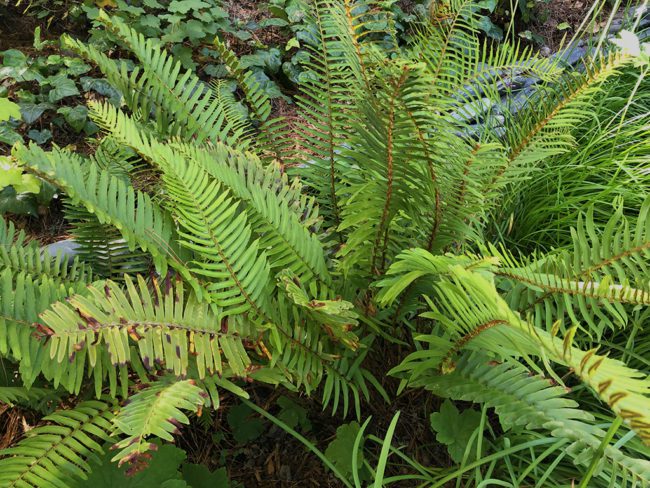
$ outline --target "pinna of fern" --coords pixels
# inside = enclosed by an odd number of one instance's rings
[[[59,432],[74,448],[62,455],[84,471],[88,449],[98,450],[89,436],[79,447],[70,439],[91,428],[93,436],[115,442],[118,462],[144,460],[155,436],[169,441],[195,411],[218,404],[220,390],[247,395],[237,383],[255,381],[322,392],[323,404],[361,416],[362,401],[372,399],[369,385],[385,396],[380,383],[361,365],[379,330],[387,336],[410,323],[416,340],[424,344],[392,370],[408,386],[425,388],[441,396],[484,403],[524,439],[546,434],[567,446],[581,472],[603,455],[599,484],[650,479],[648,464],[620,445],[600,447],[605,434],[585,408],[591,400],[553,386],[538,375],[544,371],[562,384],[562,372],[572,372],[600,409],[624,420],[631,433],[648,443],[649,382],[642,366],[631,367],[593,347],[592,340],[606,338],[631,322],[642,320],[649,294],[646,276],[649,204],[645,200],[633,218],[618,205],[605,224],[590,212],[576,220],[571,244],[530,258],[493,246],[487,220],[549,159],[564,157],[585,139],[575,136],[573,126],[589,119],[589,107],[636,62],[630,53],[598,53],[583,72],[562,72],[553,61],[535,57],[516,44],[487,49],[478,38],[478,16],[467,1],[454,0],[403,49],[377,41],[394,38],[387,21],[386,32],[377,32],[372,21],[387,11],[363,1],[315,1],[310,14],[319,28],[309,48],[312,55],[298,104],[306,121],[301,150],[291,154],[283,120],[272,119],[269,101],[222,42],[217,45],[250,110],[251,124],[229,99],[185,70],[157,44],[104,14],[100,20],[142,64],[134,70],[77,41],[66,39],[66,45],[96,64],[124,95],[124,107],[93,103],[89,113],[107,137],[91,159],[65,149],[18,146],[13,153],[30,171],[63,190],[78,239],[89,249],[99,245],[102,257],[68,267],[54,258],[41,259],[39,248],[2,253],[0,352],[18,362],[26,385],[41,376],[73,394],[90,385],[96,397],[128,398],[109,423],[81,420]],[[495,102],[505,73],[522,68],[542,78],[541,103],[504,116],[502,131],[487,125],[478,135],[469,130],[468,106]],[[38,462],[3,453],[10,477],[38,487],[43,465],[61,466],[61,458],[40,452],[26,439],[22,445]],[[145,167],[154,184],[140,187],[136,172]],[[47,481],[61,484],[58,470]],[[146,387],[134,393],[134,381]],[[66,414],[52,421],[65,424]],[[14,243],[13,230],[4,241]]]

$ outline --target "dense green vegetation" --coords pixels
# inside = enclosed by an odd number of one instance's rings
[[[3,221],[0,225],[0,402],[24,412],[37,424],[0,451],[0,487],[143,486],[283,486],[281,482],[232,474],[232,458],[258,455],[251,443],[263,436],[281,436],[323,467],[313,483],[324,486],[630,487],[650,485],[650,171],[650,45],[642,41],[642,11],[626,10],[625,29],[609,40],[606,31],[585,40],[589,53],[574,69],[559,57],[538,55],[511,32],[497,43],[487,35],[485,16],[497,3],[449,0],[408,15],[394,3],[359,0],[271,1],[265,25],[292,33],[280,48],[268,46],[237,55],[233,48],[252,39],[251,26],[238,25],[217,2],[199,0],[87,3],[78,9],[98,27],[89,38],[63,34],[60,47],[37,34],[34,51],[5,50],[1,75],[10,80],[0,98]],[[74,256],[54,255],[17,226],[17,214],[41,215],[55,196],[76,245]],[[536,86],[522,103],[510,103],[526,79]],[[188,440],[198,435],[214,448],[206,458]],[[35,128],[48,111],[57,130]],[[297,109],[287,118],[277,108],[290,101]],[[595,32],[588,17],[575,34]],[[600,12],[605,2],[594,4],[589,15]]]

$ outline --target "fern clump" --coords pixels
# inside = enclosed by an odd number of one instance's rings
[[[284,120],[273,116],[271,101],[223,41],[214,42],[249,111],[243,116],[238,99],[186,70],[154,40],[144,38],[119,20],[102,13],[98,20],[134,56],[135,68],[75,39],[64,38],[65,46],[96,65],[123,95],[123,106],[91,101],[88,113],[104,134],[91,157],[58,146],[49,150],[18,144],[11,153],[27,170],[65,193],[65,212],[82,251],[73,262],[50,256],[5,223],[0,228],[0,352],[21,377],[26,389],[0,393],[13,402],[38,394],[29,386],[45,382],[60,393],[88,399],[45,418],[50,422],[1,454],[0,471],[8,486],[63,486],[67,462],[76,478],[88,475],[88,457],[110,442],[117,451],[113,460],[138,466],[158,447],[154,440],[172,441],[192,416],[217,407],[225,390],[247,398],[246,384],[259,383],[320,395],[323,408],[361,418],[368,403],[391,400],[406,388],[423,388],[437,396],[481,404],[490,415],[490,448],[504,452],[442,473],[420,470],[420,478],[439,487],[452,480],[484,486],[489,478],[504,486],[566,486],[567,480],[581,480],[582,486],[634,486],[650,483],[650,391],[647,324],[650,301],[650,196],[640,166],[647,154],[648,115],[635,105],[638,92],[647,98],[647,55],[603,42],[577,71],[510,41],[493,47],[479,37],[480,16],[472,2],[452,0],[421,22],[409,43],[398,43],[391,12],[380,1],[318,0],[308,10],[316,29],[307,47],[310,57],[297,101],[302,123],[297,149]],[[497,109],[506,80],[516,76],[535,78],[538,88],[524,107]],[[573,178],[576,157],[583,167],[601,168],[621,144],[632,161],[622,175],[610,168],[590,181]],[[409,349],[397,363],[370,368],[377,343]],[[563,193],[556,208],[536,185],[559,174],[569,179],[548,184]],[[386,391],[382,373],[399,378],[399,391]],[[69,446],[58,456],[42,445]],[[486,106],[489,114],[478,126],[473,121]],[[143,188],[138,179],[145,172],[152,183]],[[386,459],[375,475],[380,486]],[[634,181],[634,196],[623,188]]]

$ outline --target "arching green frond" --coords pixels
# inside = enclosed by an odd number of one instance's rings
[[[65,45],[99,66],[109,80],[122,94],[130,109],[147,119],[152,109],[156,112],[152,118],[159,133],[199,142],[222,141],[237,145],[246,145],[249,127],[241,118],[238,108],[213,91],[190,70],[183,71],[181,63],[168,55],[157,40],[145,38],[116,17],[110,17],[101,11],[98,19],[133,52],[142,65],[129,72],[125,62],[117,63],[93,46],[87,45],[68,36],[63,37]]]
[[[450,279],[443,278],[437,285],[437,303],[429,302],[434,312],[423,314],[425,318],[437,319],[445,332],[444,339],[435,334],[420,337],[436,346],[432,351],[434,357],[423,370],[435,368],[442,372],[451,371],[455,368],[454,358],[458,352],[466,348],[493,351],[500,355],[518,355],[522,353],[539,356],[568,367],[603,401],[633,429],[646,443],[650,443],[650,395],[650,380],[641,372],[628,367],[621,361],[597,354],[597,349],[583,351],[571,345],[576,330],[572,329],[563,340],[521,319],[498,294],[494,286],[488,279],[459,267],[450,268]],[[414,361],[427,356],[427,352],[414,352],[405,362]]]
[[[64,373],[82,376],[85,370],[95,378],[97,388],[101,387],[105,373],[116,365],[122,366],[133,361],[133,355],[138,355],[146,369],[157,365],[179,375],[185,375],[191,362],[202,379],[206,374],[222,373],[226,369],[235,375],[243,375],[251,363],[244,346],[245,341],[257,340],[257,331],[244,321],[224,316],[220,311],[215,313],[209,305],[184,296],[183,285],[167,283],[165,292],[155,285],[152,292],[140,276],[136,285],[127,275],[124,290],[116,283],[108,281],[100,288],[89,286],[87,296],[76,295],[63,302],[55,303],[40,316],[44,326],[42,334],[46,339],[50,357],[58,365],[54,372],[55,384]]]
[[[307,14],[315,27],[314,37],[304,46],[309,53],[309,60],[305,63],[306,73],[301,77],[300,92],[296,99],[304,124],[300,127],[303,167],[295,170],[316,193],[325,217],[329,224],[337,228],[341,221],[341,206],[339,192],[342,177],[348,165],[340,153],[346,146],[345,139],[351,128],[352,117],[357,111],[357,101],[364,98],[364,87],[370,92],[370,84],[362,28],[364,14],[368,9],[363,1],[334,2],[330,0],[317,0]]]
[[[87,461],[90,455],[102,452],[102,444],[110,439],[111,423],[113,416],[111,403],[101,401],[87,401],[79,404],[70,410],[59,410],[43,418],[48,424],[37,427],[27,432],[26,437],[15,445],[0,451],[0,484],[4,487],[25,488],[29,487],[38,488],[48,487],[67,488],[71,478],[86,479],[91,469]]]
[[[168,147],[142,133],[134,120],[107,104],[92,104],[91,115],[99,125],[107,130],[123,143],[131,147],[157,167],[165,164],[160,152],[172,152],[176,157],[189,159],[223,185],[246,206],[253,233],[260,239],[260,248],[266,250],[271,270],[276,271],[289,268],[305,281],[315,277],[326,284],[330,280],[321,243],[313,232],[319,226],[318,210],[312,198],[305,195],[298,180],[290,181],[278,165],[272,164],[265,166],[252,154],[239,152],[219,144],[209,149],[202,149],[190,144],[174,143]]]
[[[189,419],[181,410],[196,412],[204,402],[205,392],[192,380],[179,381],[172,378],[157,381],[143,390],[131,396],[126,404],[114,418],[114,422],[119,432],[127,436],[112,447],[119,450],[112,460],[119,461],[119,465],[137,460],[142,454],[151,449],[151,437],[154,436],[167,441],[173,441],[173,434],[179,433],[180,424],[189,424]]]
[[[96,166],[84,164],[83,160],[65,151],[57,149],[47,153],[33,145],[28,148],[23,146],[16,149],[16,155],[30,170],[64,190],[73,203],[80,204],[96,216],[100,223],[112,225],[119,230],[132,252],[137,246],[150,254],[159,272],[164,275],[169,265],[176,270],[200,293],[201,287],[184,262],[188,255],[176,243],[177,238],[171,217],[150,199],[147,194],[135,190],[122,180],[105,171],[98,170]]]
[[[508,145],[508,164],[500,175],[506,177],[510,174],[515,174],[523,168],[528,168],[549,157],[567,152],[575,143],[570,130],[592,116],[591,109],[593,98],[601,92],[603,83],[620,73],[620,69],[633,62],[633,58],[629,54],[613,53],[606,56],[601,56],[586,65],[584,73],[571,72],[561,78],[557,85],[552,85],[539,89],[529,104],[514,117],[506,119],[506,141]]]
[[[478,11],[471,0],[452,0],[448,2],[436,2],[431,4],[431,23],[420,26],[421,30],[409,56],[424,62],[428,73],[432,76],[432,92],[440,97],[439,103],[444,107],[448,102],[452,94],[466,84],[467,78],[476,73],[481,51],[477,31],[477,15]]]
[[[179,234],[181,246],[193,251],[196,257],[190,265],[192,272],[213,281],[206,287],[211,299],[222,308],[225,315],[236,315],[251,311],[254,316],[266,317],[270,312],[269,303],[270,271],[266,255],[259,245],[259,240],[252,240],[252,231],[245,212],[240,208],[240,204],[222,184],[197,164],[180,156],[169,148],[162,146],[156,149],[157,160],[161,163],[164,181],[180,226]]]
[[[272,107],[268,96],[255,79],[253,73],[243,68],[236,55],[220,39],[215,38],[214,45],[228,71],[230,76],[236,80],[243,93],[253,119],[259,123],[256,145],[257,151],[268,154],[271,160],[275,160],[283,166],[289,162],[292,141],[288,137],[289,133],[287,123],[283,117],[270,118]]]
[[[570,128],[576,144],[574,150],[545,160],[529,179],[518,184],[516,191],[504,193],[503,204],[493,210],[489,225],[489,232],[512,251],[526,253],[532,250],[546,252],[571,244],[571,227],[575,225],[579,214],[594,206],[594,216],[599,227],[603,227],[610,218],[612,201],[616,198],[624,198],[627,217],[633,216],[649,193],[648,179],[645,175],[650,148],[650,112],[646,109],[650,102],[650,79],[644,71],[630,65],[620,69],[620,75],[609,78],[602,86],[597,96],[591,99],[589,118]]]
[[[421,386],[439,396],[460,400],[482,403],[495,409],[500,418],[502,426],[508,430],[521,428],[548,432],[555,437],[567,439],[570,443],[565,449],[575,460],[588,466],[600,447],[605,432],[593,425],[593,417],[567,396],[567,390],[540,376],[532,376],[527,368],[515,361],[495,362],[480,353],[463,355],[456,365],[454,371],[447,374],[436,374],[432,371],[425,375],[421,375],[417,381],[409,386]],[[622,478],[629,477],[642,483],[650,482],[650,461],[632,458],[614,446],[606,446],[604,451],[603,468],[600,475],[616,482],[618,475]]]
[[[635,221],[630,222],[623,213],[623,202],[617,203],[608,223],[601,230],[596,226],[592,207],[585,217],[580,216],[577,226],[572,232],[573,250],[563,250],[521,265],[513,258],[504,253],[505,266],[496,271],[497,275],[514,284],[505,299],[523,314],[533,314],[536,325],[550,329],[556,320],[566,319],[570,324],[577,324],[584,321],[599,340],[607,328],[626,325],[628,321],[628,312],[631,307],[650,305],[650,283],[648,263],[650,259],[650,198],[647,198],[639,210]]]
[[[47,277],[38,278],[22,273],[13,274],[11,269],[6,269],[0,272],[0,355],[11,357],[20,362],[20,368],[23,380],[26,384],[31,384],[41,368],[48,364],[42,365],[45,354],[41,346],[32,336],[34,330],[32,326],[39,318],[39,314],[51,304],[85,288],[86,284],[82,282],[77,283],[75,287],[68,287],[64,284]]]
[[[323,389],[323,406],[332,408],[333,413],[342,408],[345,416],[349,412],[351,397],[358,417],[361,405],[361,395],[368,399],[370,394],[365,382],[370,382],[377,391],[384,392],[381,387],[370,373],[362,368],[361,364],[366,354],[367,341],[372,340],[371,335],[360,340],[361,353],[356,353],[351,349],[332,348],[331,342],[324,339],[330,337],[327,333],[323,334],[324,325],[313,320],[308,320],[303,310],[291,305],[292,300],[284,294],[280,294],[276,305],[278,313],[276,320],[276,326],[269,331],[270,365],[283,371],[291,380],[294,385],[304,388],[309,394],[322,383]],[[349,340],[353,337],[341,331]],[[357,348],[356,338],[352,344]]]
[[[47,388],[40,388],[34,387],[30,388],[15,386],[0,386],[0,403],[8,404],[12,406],[18,403],[26,403],[33,405],[40,401],[49,397],[53,396],[53,391]]]
[[[86,266],[77,259],[60,256],[51,256],[49,252],[39,246],[38,241],[27,241],[24,231],[16,232],[14,224],[3,219],[0,223],[0,272],[9,269],[13,273],[25,273],[37,277],[49,278],[54,280],[71,284],[75,282],[88,282],[92,280],[92,273]]]
[[[424,277],[431,279],[448,273],[452,266],[459,266],[477,272],[484,270],[490,272],[499,261],[495,258],[482,258],[477,256],[463,255],[434,255],[423,249],[416,249],[405,250],[397,256],[394,262],[386,273],[385,278],[375,283],[381,290],[377,297],[378,302],[383,305],[391,305],[398,297],[403,292],[417,280]]]
[[[351,167],[358,168],[345,176],[350,185],[339,229],[348,232],[348,239],[340,253],[342,270],[347,274],[355,267],[367,271],[358,273],[359,277],[380,275],[392,260],[396,250],[400,250],[422,235],[417,232],[422,228],[431,228],[431,213],[418,210],[436,207],[435,195],[428,183],[432,181],[430,161],[421,146],[410,144],[416,135],[413,121],[409,114],[414,114],[419,118],[429,118],[429,128],[433,131],[437,127],[435,116],[429,117],[423,97],[427,80],[419,66],[396,62],[378,75],[376,97],[363,105],[363,121],[356,126],[356,135],[351,139],[350,148],[345,154],[350,160]],[[402,105],[408,107],[408,111],[401,110]]]
[[[97,276],[103,278],[122,279],[124,274],[128,273],[139,274],[146,274],[152,266],[148,255],[139,249],[132,249],[129,243],[123,239],[119,230],[111,225],[100,223],[96,216],[84,209],[69,204],[66,208],[66,219],[72,226],[70,233],[78,247],[76,251],[81,261],[90,265]]]
[[[501,102],[500,91],[525,77],[533,77],[546,81],[554,80],[561,72],[557,60],[535,56],[529,47],[525,47],[519,42],[513,43],[506,40],[498,44],[480,41],[479,32],[482,14],[476,3],[468,0],[455,0],[450,2],[440,3],[432,3],[431,22],[419,22],[414,40],[407,54],[412,59],[425,62],[427,71],[432,77],[432,85],[429,90],[433,98],[432,103],[439,108],[457,112],[465,105],[484,99]]]

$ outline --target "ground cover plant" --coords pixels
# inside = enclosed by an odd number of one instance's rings
[[[213,23],[219,4],[209,1],[141,2],[113,11],[119,2],[96,2],[94,39],[62,36],[63,57],[4,55],[3,64],[13,85],[33,81],[46,86],[31,103],[21,99],[20,86],[0,99],[0,122],[25,123],[25,103],[42,104],[83,138],[84,146],[17,133],[2,160],[2,185],[18,195],[57,195],[76,252],[53,255],[7,217],[0,225],[0,401],[34,423],[20,436],[10,436],[0,452],[0,487],[135,486],[449,486],[625,487],[650,485],[650,370],[648,326],[650,297],[649,86],[650,47],[644,40],[642,7],[622,10],[626,29],[610,40],[605,34],[586,40],[592,49],[575,69],[536,51],[513,33],[497,43],[485,36],[485,2],[457,0],[434,2],[405,28],[403,12],[390,2],[327,0],[300,3],[301,18],[289,20],[291,2],[271,2],[295,27],[300,57],[295,89],[277,98],[250,59],[231,50],[248,35]],[[180,33],[143,15],[144,7],[198,16]],[[209,56],[222,75],[206,80],[195,50],[210,37]],[[75,76],[83,74],[103,87],[81,103]],[[275,436],[295,446],[292,461],[275,461],[288,454],[260,446]],[[263,470],[237,471],[232,468],[265,452]],[[536,88],[521,105],[507,96],[532,80]],[[291,120],[275,109],[282,96],[296,104]],[[57,98],[62,78],[76,93]],[[182,37],[200,24],[203,37]],[[78,106],[54,105],[67,96]],[[593,34],[589,17],[581,30]]]

